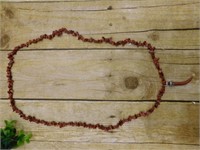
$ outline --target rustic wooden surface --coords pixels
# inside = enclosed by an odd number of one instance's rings
[[[199,42],[199,0],[170,0],[166,1],[158,0],[129,1],[125,0],[93,0],[71,1],[61,0],[57,1],[49,0],[9,0],[1,2],[0,10],[1,15],[0,86],[0,127],[4,126],[3,120],[10,119],[17,119],[17,127],[34,133],[30,143],[18,149],[40,149],[44,150],[51,149],[93,149],[97,150],[104,149],[120,149],[124,150],[135,149],[199,149]],[[11,111],[7,97],[7,84],[5,72],[8,61],[7,54],[17,45],[61,27],[76,30],[85,36],[99,38],[103,36],[112,37],[117,40],[129,37],[137,40],[148,41],[157,47],[156,55],[160,57],[160,62],[167,79],[174,80],[183,80],[194,74],[195,76],[191,83],[186,86],[167,88],[160,108],[147,118],[142,118],[127,124],[111,133],[106,133],[99,130],[90,130],[82,128],[66,127],[61,129],[54,127],[48,127],[27,122]],[[64,35],[60,38],[56,38],[51,41],[47,40],[20,51],[16,57],[16,63],[13,68],[15,96],[17,101],[17,106],[25,112],[47,120],[68,121],[83,121],[107,124],[113,124],[130,114],[146,109],[152,105],[160,85],[157,73],[146,50],[128,45],[124,47],[115,47],[105,44],[95,44],[83,43],[68,35]]]

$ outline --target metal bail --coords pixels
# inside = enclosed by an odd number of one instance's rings
[[[166,83],[166,87],[167,86],[171,87],[174,86],[174,82],[172,81],[167,81]]]

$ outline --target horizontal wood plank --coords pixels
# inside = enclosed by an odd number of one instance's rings
[[[155,100],[157,93],[161,86],[157,71],[154,66],[150,57],[146,50],[119,50],[72,50],[38,51],[22,51],[17,54],[13,71],[14,81],[14,96],[17,98],[23,98],[66,99],[107,100]],[[163,50],[156,53],[160,58],[160,62],[167,80],[168,79],[179,81],[185,80],[193,74],[196,75],[191,83],[186,86],[167,88],[163,99],[168,100],[186,100],[197,101],[199,97],[198,89],[199,83],[199,60],[198,51],[193,50],[183,51],[171,51]],[[8,52],[1,51],[1,58],[2,68],[0,68],[1,78],[2,85],[0,83],[1,93],[1,98],[7,98],[7,85],[6,72],[5,72],[8,61],[6,57]]]
[[[37,37],[42,34],[51,32],[56,29],[63,27],[79,31],[82,34],[97,38],[103,36],[111,37],[112,36],[116,39],[123,39],[129,37],[138,40],[147,40],[157,47],[165,49],[199,49],[199,15],[198,11],[199,5],[199,0],[192,0],[189,2],[185,0],[177,1],[172,1],[162,2],[157,0],[153,3],[150,1],[144,0],[146,1],[127,1],[127,5],[125,1],[91,1],[77,2],[41,3],[1,3],[1,22],[3,27],[1,31],[1,49],[11,49],[17,45]],[[75,48],[83,48],[94,47],[94,44],[88,44],[77,41],[75,39],[65,35],[64,37],[55,39],[54,42],[43,42],[39,44],[31,46],[30,48]],[[95,47],[102,47],[102,45],[95,45]],[[112,47],[108,45],[104,45],[104,47]],[[166,21],[165,25],[162,24]]]
[[[163,102],[157,110],[153,114],[146,118],[141,118],[126,124],[120,128],[113,131],[113,133],[109,133],[99,130],[90,129],[91,130],[80,127],[63,127],[65,128],[50,127],[39,125],[23,120],[10,109],[9,101],[1,100],[0,110],[1,120],[14,119],[18,121],[17,128],[23,128],[26,132],[30,131],[34,134],[32,140],[41,141],[53,141],[84,142],[95,142],[102,143],[100,142],[129,143],[154,143],[189,144],[199,144],[199,103],[171,103]],[[137,112],[149,108],[154,103],[124,102],[72,102],[74,101],[65,102],[49,101],[48,103],[43,101],[33,100],[26,101],[22,100],[17,100],[17,106],[26,113],[41,118],[48,120],[67,121],[86,121],[92,123],[96,123],[100,122],[104,124],[115,124],[120,119]],[[4,126],[2,120],[0,123],[0,127]]]
[[[98,143],[93,143],[85,142],[87,143],[77,142],[57,142],[51,141],[53,142],[41,141],[31,141],[30,143],[23,146],[24,147],[17,148],[20,150],[25,150],[29,149],[34,150],[41,150],[39,149],[46,150],[52,150],[56,149],[63,150],[69,149],[70,150],[88,150],[88,148],[92,150],[131,150],[129,149],[140,150],[142,149],[147,150],[145,149],[152,150],[160,150],[162,147],[162,150],[199,150],[199,146],[197,145],[187,145],[169,144],[154,144],[148,143],[150,144],[140,143]]]

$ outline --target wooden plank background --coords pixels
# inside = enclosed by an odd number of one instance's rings
[[[170,0],[166,1],[158,0],[94,0],[77,0],[73,1],[61,0],[57,1],[49,0],[9,0],[1,2],[0,11],[1,15],[0,76],[0,127],[4,126],[3,121],[7,119],[17,119],[17,127],[33,133],[32,141],[19,149],[92,149],[98,150],[103,149],[111,150],[118,149],[126,150],[133,149],[199,149],[199,42],[199,0]],[[62,27],[75,30],[87,37],[101,38],[102,36],[109,37],[119,40],[129,37],[136,40],[147,41],[157,47],[156,55],[160,57],[160,62],[167,79],[174,80],[183,80],[194,74],[195,76],[191,83],[186,86],[167,88],[161,106],[149,118],[142,118],[127,124],[111,133],[106,133],[99,130],[90,130],[82,128],[67,127],[63,128],[49,127],[34,124],[23,120],[11,110],[7,97],[6,66],[8,62],[7,55],[13,47],[45,33],[49,33]],[[15,91],[14,95],[17,101],[17,106],[27,113],[47,120],[68,121],[85,121],[93,123],[114,124],[120,119],[149,107],[153,104],[160,85],[158,75],[146,50],[128,45],[116,48],[106,44],[96,44],[84,43],[64,34],[62,37],[36,44],[22,50],[17,54],[13,72],[15,81],[14,86]],[[132,81],[127,82],[127,78]]]

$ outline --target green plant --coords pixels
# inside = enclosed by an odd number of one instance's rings
[[[0,130],[1,132],[1,149],[9,149],[18,147],[22,145],[26,142],[29,143],[30,141],[30,137],[31,139],[32,135],[30,132],[29,134],[25,134],[23,130],[21,130],[18,132],[17,132],[15,127],[16,121],[14,120],[9,121],[5,120],[5,126],[6,124],[5,128],[4,128]]]

